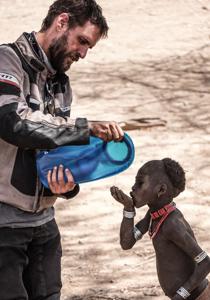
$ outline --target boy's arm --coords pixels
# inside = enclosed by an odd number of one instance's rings
[[[172,218],[168,220],[163,228],[163,232],[166,238],[174,243],[195,261],[195,268],[192,274],[188,279],[177,292],[171,300],[175,300],[188,299],[189,295],[206,277],[210,271],[210,259],[208,255],[203,251],[197,243],[193,236],[188,232],[186,228],[182,218]]]
[[[150,216],[148,212],[142,220],[136,224],[135,228],[134,225],[135,210],[132,198],[123,193],[123,192],[116,187],[111,187],[111,193],[114,199],[121,203],[124,207],[123,214],[123,218],[121,223],[120,232],[120,243],[123,250],[126,250],[131,249],[138,239],[140,239],[143,235],[148,229],[149,223],[149,216]]]
[[[143,235],[147,232],[149,227],[150,221],[151,219],[150,210],[149,208],[144,217],[144,218],[139,221],[135,226],[142,234]]]
[[[127,250],[132,248],[136,242],[137,241],[141,239],[143,235],[147,232],[149,226],[150,218],[150,212],[148,209],[148,211],[143,219],[141,220],[134,226],[134,218],[127,218],[124,213],[123,218],[121,223],[120,232],[120,243],[123,250]],[[125,212],[126,208],[124,208]]]

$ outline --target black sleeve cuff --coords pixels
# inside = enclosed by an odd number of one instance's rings
[[[61,194],[61,198],[62,197],[68,200],[69,199],[73,198],[74,197],[78,194],[80,190],[80,187],[77,183],[75,187],[73,190],[63,194]]]
[[[80,145],[85,144],[89,144],[90,140],[90,133],[88,121],[86,118],[77,118],[75,122],[75,126],[77,133],[77,134],[79,137],[79,142]]]
[[[65,199],[70,199],[74,197],[79,193],[80,189],[79,185],[77,183],[75,187],[73,190],[63,194],[57,196],[60,197],[61,197]],[[46,188],[44,188],[44,194],[42,195],[47,196],[52,196],[54,195],[51,191],[50,189]]]
[[[75,125],[77,128],[86,129],[88,129],[88,122],[86,118],[76,118]]]

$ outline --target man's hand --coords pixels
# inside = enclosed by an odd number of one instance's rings
[[[121,190],[114,186],[113,185],[110,189],[112,197],[120,203],[124,205],[124,209],[130,211],[130,210],[133,211],[134,207],[133,201],[132,198],[123,193]]]
[[[90,131],[92,135],[98,137],[107,142],[114,140],[115,141],[121,141],[124,135],[124,133],[121,127],[115,122],[107,122],[93,121],[89,121],[89,125]]]
[[[64,170],[62,165],[61,165],[58,167],[54,166],[53,170],[49,170],[47,177],[49,187],[52,193],[60,195],[60,194],[64,194],[74,189],[75,185],[76,185],[74,181],[73,177],[69,169],[65,169],[65,174],[67,178],[67,182],[65,182],[64,175]]]

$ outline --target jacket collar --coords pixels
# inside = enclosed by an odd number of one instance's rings
[[[15,43],[16,45],[19,49],[22,55],[31,68],[36,72],[41,72],[45,70],[54,78],[58,81],[63,85],[65,85],[68,80],[68,76],[64,73],[59,74],[53,69],[47,56],[43,50],[38,43],[35,36],[35,32],[29,33],[24,32],[17,40]]]
[[[29,33],[24,32],[16,41],[15,43],[23,55],[25,59],[32,69],[33,69],[37,72],[43,71],[46,68],[51,75],[55,75],[57,73],[56,72],[51,65],[45,53],[38,43],[35,36],[35,32]]]

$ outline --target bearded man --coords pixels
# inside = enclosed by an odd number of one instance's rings
[[[72,198],[79,192],[79,186],[75,183],[70,170],[65,169],[61,166],[55,166],[48,174],[49,189],[43,187],[37,175],[36,164],[36,154],[39,150],[55,148],[59,146],[88,144],[90,135],[96,136],[106,141],[120,141],[124,134],[117,122],[105,122],[89,121],[85,118],[70,119],[70,111],[72,99],[72,94],[68,77],[65,73],[73,63],[85,57],[89,49],[94,47],[99,40],[107,36],[108,26],[100,7],[94,0],[57,0],[51,6],[39,32],[23,33],[15,43],[0,45],[0,118],[1,122],[0,131],[0,272],[0,286],[1,300],[56,300],[60,299],[61,283],[61,249],[60,234],[54,216],[54,210],[53,206],[57,197]]]

